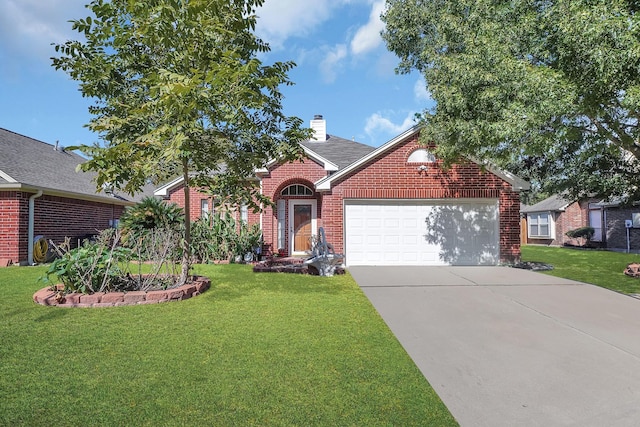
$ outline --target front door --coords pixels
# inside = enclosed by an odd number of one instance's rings
[[[301,255],[311,252],[312,238],[317,232],[316,220],[317,216],[316,211],[316,200],[289,200],[289,231],[290,253],[293,255]]]

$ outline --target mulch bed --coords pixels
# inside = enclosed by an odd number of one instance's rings
[[[540,262],[528,261],[524,261],[515,264],[510,267],[524,269],[535,271],[544,271],[553,270],[553,265],[548,264]]]

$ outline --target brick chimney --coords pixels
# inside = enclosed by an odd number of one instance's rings
[[[322,115],[314,115],[314,119],[310,121],[310,126],[313,132],[312,140],[319,141],[326,141],[327,139],[326,121],[324,120]]]

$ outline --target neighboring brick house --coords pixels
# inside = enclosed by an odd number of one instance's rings
[[[603,209],[603,220],[605,232],[604,237],[605,243],[607,248],[623,250],[631,250],[636,251],[640,250],[640,207],[638,203],[623,203],[619,201],[603,201],[596,204]]]
[[[345,265],[467,265],[494,264],[516,260],[520,257],[519,192],[529,187],[527,183],[506,172],[472,163],[455,165],[447,170],[431,153],[432,147],[423,147],[418,143],[419,127],[412,128],[378,148],[326,134],[326,123],[320,115],[310,122],[315,134],[314,140],[303,142],[304,160],[291,163],[272,162],[256,173],[261,181],[262,192],[273,200],[275,208],[269,207],[247,220],[260,224],[266,248],[289,255],[304,255],[310,251],[310,237],[317,234],[319,227],[324,227],[327,239],[338,253],[345,253]],[[179,179],[155,191],[169,200],[181,203],[182,183]],[[192,191],[192,209],[199,213],[212,202],[205,196]]]
[[[87,160],[72,152],[67,152],[61,147],[43,142],[0,128],[0,263],[5,265],[11,262],[25,264],[32,261],[31,244],[36,235],[58,243],[69,237],[76,240],[96,233],[113,225],[120,216],[125,206],[133,205],[138,198],[104,193],[97,194],[92,180],[93,174],[76,171],[77,166]],[[145,194],[152,195],[148,188]]]
[[[599,205],[600,199],[585,199],[576,201],[561,195],[554,195],[531,206],[523,207],[521,211],[524,219],[523,226],[527,236],[527,243],[557,246],[568,245],[580,246],[585,243],[580,239],[570,238],[565,234],[569,231],[588,226],[594,227],[594,235],[590,243],[597,245],[603,245],[605,241],[603,231],[603,207]]]
[[[640,250],[640,207],[636,204],[624,204],[619,201],[613,201],[609,202],[594,198],[580,200],[576,201],[560,195],[554,195],[532,206],[526,206],[521,209],[523,217],[523,228],[522,232],[527,234],[526,242],[530,244],[540,244],[557,246],[568,245],[583,245],[584,241],[567,237],[565,232],[587,226],[594,228],[594,235],[589,245],[612,249],[631,250]]]

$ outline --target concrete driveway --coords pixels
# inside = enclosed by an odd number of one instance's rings
[[[640,300],[590,285],[523,270],[501,267],[350,267],[349,271],[459,423],[465,426],[640,426]]]

